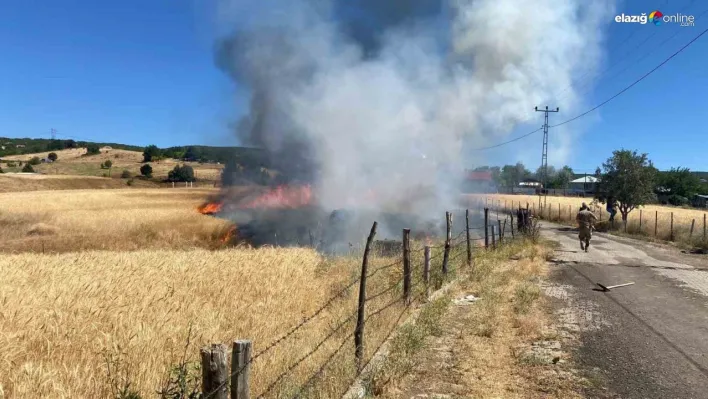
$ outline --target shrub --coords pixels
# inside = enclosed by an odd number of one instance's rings
[[[112,166],[112,161],[108,160],[106,160],[103,165],[106,167],[104,168],[110,169]]]
[[[128,170],[123,170],[122,175],[121,173],[121,178],[131,178],[132,175],[131,174]]]
[[[134,184],[134,180],[135,179],[131,178],[125,183],[129,186],[132,186]]]
[[[8,162],[7,165],[9,167],[14,167],[17,165],[13,162]]]
[[[28,163],[27,162],[23,168],[22,167],[22,172],[25,173],[33,173],[35,172],[32,166]]]
[[[4,173],[4,172],[1,166],[0,167],[0,173]]]
[[[57,154],[53,152],[49,153],[47,158],[53,162],[57,160],[58,158]]]
[[[140,169],[140,173],[144,176],[148,177],[152,177],[153,170],[150,164],[144,164]]]
[[[41,162],[40,158],[38,157],[33,157],[27,162],[31,165],[39,165]]]
[[[173,182],[191,182],[195,181],[193,167],[186,165],[179,166],[178,164],[173,170],[168,173],[168,181]]]
[[[88,144],[86,148],[87,148],[87,152],[86,155],[95,155],[100,154],[100,149],[98,145],[94,144]]]
[[[690,204],[688,198],[678,195],[673,194],[675,195],[671,195],[668,199],[669,204],[676,206],[682,206]]]

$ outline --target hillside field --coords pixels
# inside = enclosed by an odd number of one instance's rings
[[[69,149],[54,151],[58,157],[57,161],[52,163],[43,163],[32,166],[36,173],[48,175],[83,176],[107,178],[109,174],[111,178],[122,183],[110,183],[105,186],[115,188],[117,184],[125,185],[128,179],[121,179],[121,174],[126,170],[133,176],[140,176],[140,168],[143,164],[143,156],[142,152],[117,149],[107,149],[103,147],[100,154],[86,156],[86,148]],[[165,159],[149,163],[153,169],[153,186],[159,182],[166,179],[169,171],[178,165],[186,164],[194,169],[196,179],[202,184],[213,184],[219,180],[223,164],[215,164],[192,162],[183,162],[171,159]],[[6,173],[17,173],[22,171],[18,161],[25,163],[33,157],[46,158],[50,152],[7,156],[2,158],[4,162],[0,165]],[[112,166],[110,171],[100,167],[107,160],[111,160]],[[21,186],[17,189],[7,188],[1,191],[25,191]],[[14,167],[8,166],[8,162],[16,163]],[[71,188],[70,184],[64,184],[63,188]],[[150,184],[143,184],[144,188]]]

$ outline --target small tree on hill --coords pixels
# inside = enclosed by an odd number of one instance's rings
[[[31,165],[39,165],[41,162],[40,158],[38,157],[33,157],[27,162]]]
[[[168,181],[173,182],[192,182],[196,180],[194,176],[194,172],[192,167],[187,165],[180,166],[175,166],[173,170],[168,173]]]
[[[87,155],[95,155],[100,154],[100,149],[98,145],[94,144],[89,144],[86,146],[87,150],[86,156]]]
[[[639,154],[635,151],[623,150],[613,151],[613,155],[603,165],[604,172],[601,179],[602,190],[609,198],[618,202],[622,220],[626,221],[629,213],[637,207],[646,204],[654,199],[653,193],[656,170],[646,154]]]
[[[159,158],[161,154],[160,150],[157,146],[153,145],[148,145],[150,146],[145,147],[143,154],[143,162],[148,163],[146,162],[151,162],[157,160],[157,158]]]
[[[52,152],[48,154],[47,158],[53,162],[55,162],[58,158],[57,154],[53,152]]]
[[[150,164],[143,164],[140,169],[140,173],[144,176],[150,178],[152,177],[153,170]]]
[[[21,171],[24,173],[33,173],[35,172],[32,166],[28,163],[26,163],[24,167],[23,167]]]
[[[121,178],[131,178],[132,175],[131,174],[128,170],[123,170],[121,176]]]

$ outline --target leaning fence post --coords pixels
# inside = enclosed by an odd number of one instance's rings
[[[250,369],[252,341],[247,340],[238,340],[233,343],[231,370],[231,399],[250,399],[249,379]]]
[[[228,385],[227,358],[227,347],[222,344],[213,344],[209,347],[205,347],[201,349],[202,383],[202,391],[204,396],[213,399],[228,399],[229,392]]]
[[[404,298],[406,305],[410,304],[411,294],[411,276],[410,253],[410,229],[403,229],[403,284]]]
[[[367,240],[364,252],[359,289],[359,294],[357,314],[357,322],[354,335],[355,349],[355,354],[357,371],[361,371],[363,356],[364,334],[366,291],[366,282],[368,263],[368,259],[374,237],[376,233],[377,226],[377,222],[374,222]]]
[[[426,293],[426,298],[430,297],[429,296],[429,289],[430,271],[430,267],[431,255],[430,246],[424,246],[424,261],[423,276],[423,280],[425,285]]]
[[[675,213],[671,212],[670,232],[670,241],[674,241],[674,214]]]
[[[468,267],[471,266],[472,259],[471,242],[470,237],[469,216],[469,209],[467,209],[465,214],[466,218],[466,233],[467,255],[467,261]]]
[[[452,214],[450,212],[446,212],[446,237],[444,249],[444,254],[443,258],[442,271],[445,276],[448,272],[448,267],[449,255],[451,243]]]
[[[485,249],[489,249],[489,227],[488,208],[484,208],[484,217],[485,245]]]
[[[693,219],[691,225],[689,239],[692,239],[693,234],[695,225],[695,219]]]
[[[658,211],[655,211],[655,223],[654,236],[657,237],[658,237]]]

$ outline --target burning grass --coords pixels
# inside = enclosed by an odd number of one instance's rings
[[[0,212],[0,252],[65,252],[100,249],[105,250],[136,250],[146,248],[168,248],[183,249],[197,247],[216,248],[223,245],[220,241],[228,232],[232,225],[228,221],[206,217],[194,211],[213,190],[204,189],[176,190],[154,189],[123,189],[119,190],[98,190],[46,191],[11,193],[0,193],[0,203],[4,204]]]

